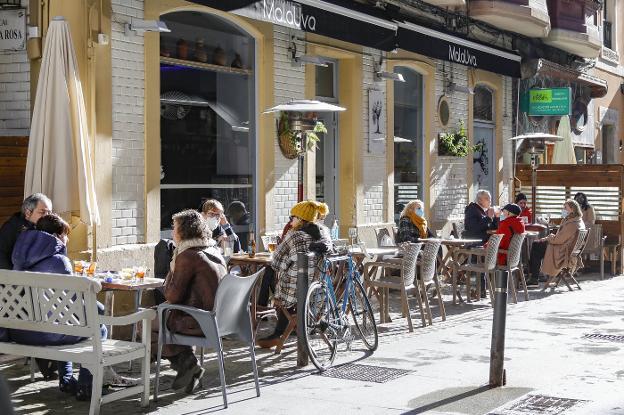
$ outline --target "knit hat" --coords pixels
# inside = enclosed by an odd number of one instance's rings
[[[516,204],[510,204],[512,203],[505,205],[502,210],[506,210],[511,213],[517,216],[518,215],[521,213],[521,207]]]
[[[295,216],[299,218],[308,222],[313,222],[318,219],[318,216],[321,215],[325,216],[329,211],[328,206],[324,203],[313,201],[303,201],[298,203],[291,208],[291,215]]]

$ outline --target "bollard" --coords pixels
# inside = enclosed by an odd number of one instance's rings
[[[489,387],[499,387],[505,385],[504,362],[505,334],[506,320],[508,276],[506,272],[497,272],[495,278],[494,311],[493,315],[490,366]]]
[[[304,334],[305,326],[305,317],[304,308],[309,284],[308,273],[308,261],[311,260],[306,253],[298,253],[297,256],[297,310],[297,327],[296,331],[297,335],[297,366],[302,367],[307,366],[309,362],[309,357],[307,351]]]

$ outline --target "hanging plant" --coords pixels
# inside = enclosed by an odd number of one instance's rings
[[[460,120],[456,131],[439,134],[438,154],[443,156],[466,157],[471,152],[479,151],[482,147],[484,143],[480,143],[473,146],[470,145],[467,134],[466,129],[462,120]]]
[[[284,156],[289,159],[293,159],[304,153],[307,150],[312,150],[318,148],[317,144],[320,140],[317,133],[328,133],[325,125],[320,121],[316,121],[312,127],[308,120],[292,120],[287,112],[282,112],[277,124],[278,134],[278,142]],[[303,127],[303,130],[298,129]],[[300,128],[294,128],[295,126]]]

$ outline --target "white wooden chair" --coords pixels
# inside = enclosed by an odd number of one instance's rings
[[[0,327],[69,335],[87,338],[75,344],[54,346],[35,346],[19,344],[12,342],[0,342],[0,353],[78,363],[89,370],[93,376],[93,383],[89,415],[99,414],[100,405],[141,393],[141,407],[149,406],[149,382],[150,360],[151,321],[156,315],[154,310],[146,309],[129,315],[118,317],[99,316],[97,312],[96,295],[101,289],[100,282],[86,277],[14,271],[0,270]],[[130,361],[134,359],[141,359],[142,369],[141,384],[102,396],[103,367]],[[130,325],[142,320],[142,343],[100,339],[100,325]]]

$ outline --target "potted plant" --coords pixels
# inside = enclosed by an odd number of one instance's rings
[[[459,120],[457,131],[447,132],[439,134],[438,149],[438,155],[443,156],[465,157],[472,151],[478,151],[482,147],[482,143],[472,146],[469,143],[466,129],[462,120]]]
[[[311,117],[304,117],[302,114],[282,112],[278,121],[278,141],[283,154],[289,159],[293,159],[302,154],[307,150],[318,148],[317,144],[320,140],[317,133],[327,133],[327,129],[321,121],[316,121]]]

